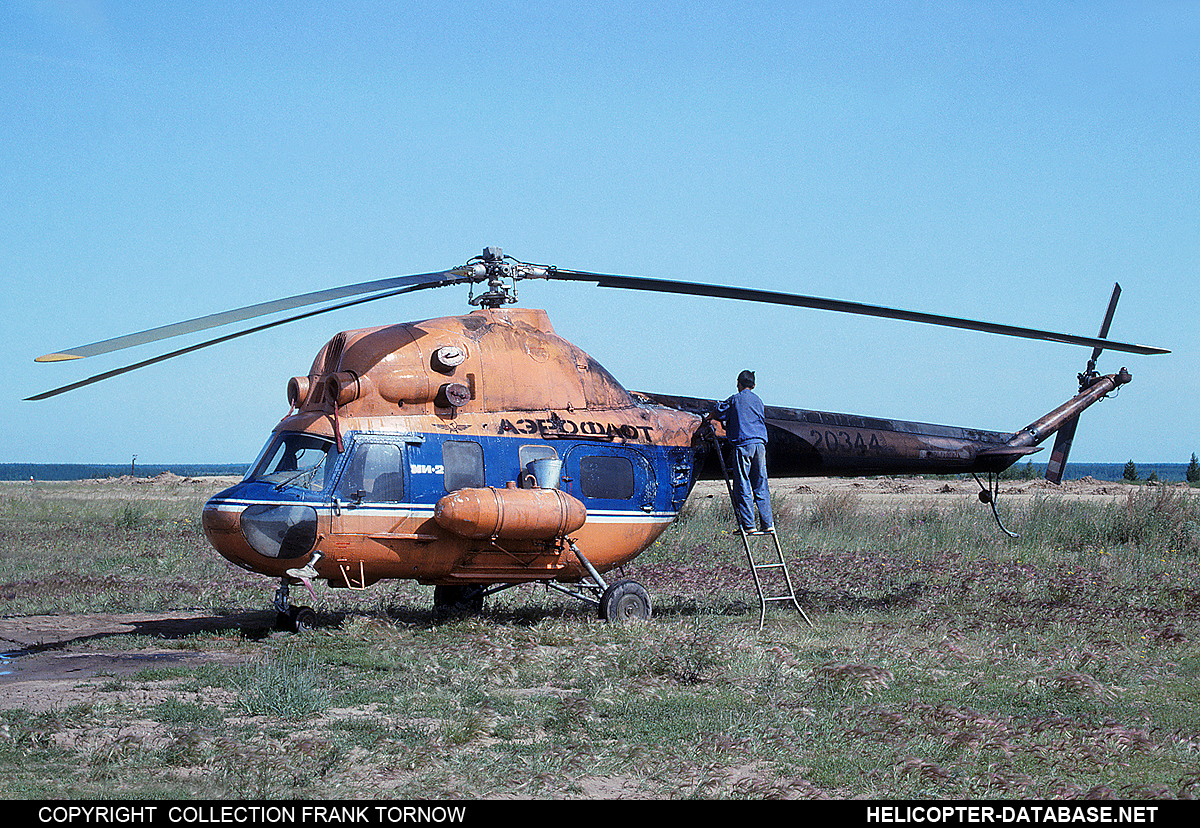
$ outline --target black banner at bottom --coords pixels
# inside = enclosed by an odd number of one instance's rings
[[[67,800],[10,802],[6,809],[25,825],[71,828],[82,826],[149,826],[153,828],[280,828],[296,826],[331,828],[422,825],[447,826],[475,823],[508,815],[527,820],[531,817],[578,819],[578,806],[586,803],[590,815],[618,814],[627,806],[644,807],[646,800],[532,800],[504,799],[472,801],[382,801],[374,802],[336,801],[271,802],[267,801],[71,801]],[[1195,803],[1186,801],[922,801],[907,802],[804,800],[671,800],[672,821],[689,818],[693,807],[697,818],[719,819],[722,807],[737,808],[728,818],[742,820],[753,815],[746,810],[768,805],[775,810],[762,818],[779,816],[778,807],[793,808],[796,814],[869,826],[907,826],[917,828],[946,825],[1078,825],[1097,826],[1194,824],[1200,811]]]

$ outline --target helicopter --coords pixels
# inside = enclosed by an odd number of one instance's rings
[[[545,311],[515,306],[517,282],[528,279],[576,281],[604,287],[755,302],[864,315],[1093,347],[1076,395],[1019,431],[1008,433],[767,405],[768,461],[773,476],[852,476],[902,474],[973,474],[1003,531],[996,505],[998,474],[1057,434],[1046,477],[1059,483],[1080,413],[1132,380],[1126,368],[1104,376],[1095,370],[1102,350],[1164,355],[1168,350],[1107,339],[1120,288],[1116,285],[1099,336],[1087,337],[788,293],[571,270],[517,261],[493,246],[463,265],[443,271],[363,282],[240,308],[38,357],[39,362],[69,361],[312,305],[324,306],[183,348],[27,398],[40,400],[208,346],[308,317],[414,291],[468,284],[470,312],[448,317],[340,332],[323,344],[307,371],[287,381],[288,410],[241,481],[211,497],[202,510],[202,528],[216,552],[239,567],[278,581],[273,601],[280,627],[299,632],[315,624],[315,610],[291,602],[291,588],[304,585],[315,602],[314,580],[335,589],[362,590],[382,580],[408,579],[433,588],[434,611],[481,611],[485,597],[522,584],[539,583],[588,604],[606,621],[645,619],[653,614],[649,591],[631,578],[604,579],[650,546],[677,517],[699,479],[716,479],[723,429],[707,417],[718,401],[628,390],[591,356],[556,333]]]

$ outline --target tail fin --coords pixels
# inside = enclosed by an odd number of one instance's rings
[[[1066,463],[1073,441],[1078,420],[1078,415],[1063,425],[1057,433],[1055,442],[1047,466],[1045,477],[1047,481],[1056,484],[1060,483],[1065,469]]]

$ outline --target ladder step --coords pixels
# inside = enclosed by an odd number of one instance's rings
[[[784,568],[784,565],[780,563],[775,564],[755,564],[754,567],[756,569],[765,569],[780,568]]]

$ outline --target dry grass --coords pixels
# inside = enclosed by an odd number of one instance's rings
[[[114,654],[153,645],[227,659],[112,676],[92,684],[86,701],[37,712],[0,713],[0,796],[275,797],[322,797],[717,798],[1193,798],[1200,790],[1200,597],[1195,576],[1200,557],[1200,509],[1193,493],[1165,488],[1138,491],[1112,505],[1074,504],[1043,496],[1005,516],[1022,538],[1004,538],[975,503],[935,509],[919,503],[880,510],[843,495],[779,505],[777,524],[814,630],[788,611],[774,608],[760,634],[757,605],[726,502],[697,500],[663,539],[627,569],[653,592],[657,617],[647,625],[610,626],[554,594],[530,586],[495,597],[482,616],[437,623],[426,591],[408,584],[382,585],[364,593],[328,593],[318,629],[303,637],[268,635],[265,629],[197,630],[154,641],[129,635],[92,640],[87,646]],[[115,485],[102,495],[73,484],[38,492],[6,488],[0,514],[0,589],[5,615],[177,608],[256,610],[269,602],[272,584],[226,565],[208,550],[194,523],[205,490],[183,483],[177,490],[131,498]]]

